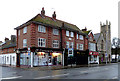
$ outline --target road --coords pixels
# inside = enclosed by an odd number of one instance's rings
[[[19,68],[7,67],[2,67],[2,79],[118,79],[118,73],[119,69],[118,69],[120,64],[111,64],[104,66],[91,67],[87,67],[73,68],[69,69],[53,70],[42,71],[32,70],[27,70]],[[120,79],[120,76],[119,77]]]

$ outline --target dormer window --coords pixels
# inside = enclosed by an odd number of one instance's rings
[[[23,32],[23,34],[27,33],[27,27],[24,27]]]
[[[46,31],[46,27],[42,26],[43,25],[38,25],[38,32],[42,32],[45,33]]]

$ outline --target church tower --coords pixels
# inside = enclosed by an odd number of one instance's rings
[[[100,32],[103,33],[103,36],[106,42],[106,51],[108,59],[108,61],[111,61],[111,23],[109,21],[109,24],[107,20],[106,19],[106,24],[103,23],[103,25],[100,21]]]

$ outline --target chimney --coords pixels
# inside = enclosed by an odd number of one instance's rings
[[[44,6],[41,11],[41,15],[44,16],[45,16],[45,13]]]
[[[11,43],[16,43],[16,36],[15,35],[11,35]]]
[[[86,26],[84,30],[83,28],[82,31],[87,31],[87,30]]]
[[[10,39],[5,37],[5,42],[9,40]]]
[[[55,10],[52,16],[53,19],[56,19],[56,13]]]

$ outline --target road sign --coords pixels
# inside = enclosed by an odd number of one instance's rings
[[[107,53],[105,53],[105,57],[107,57]]]
[[[68,48],[68,57],[73,56],[73,48]]]

